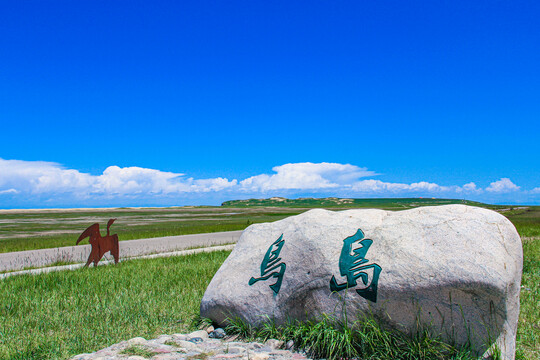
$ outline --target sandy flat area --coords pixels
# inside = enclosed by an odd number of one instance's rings
[[[0,214],[26,213],[30,213],[65,212],[92,211],[96,211],[97,212],[101,211],[122,210],[139,210],[144,209],[153,210],[176,209],[189,209],[194,207],[166,207],[162,208],[142,207],[127,207],[93,208],[60,208],[38,209],[0,209]]]

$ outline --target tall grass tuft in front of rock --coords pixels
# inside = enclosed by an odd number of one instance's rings
[[[419,332],[413,337],[395,330],[388,330],[383,327],[371,316],[363,318],[352,324],[346,324],[334,315],[323,314],[317,320],[300,322],[301,321],[291,321],[284,325],[276,325],[269,317],[258,329],[238,318],[228,318],[227,334],[237,334],[246,339],[259,339],[265,341],[269,339],[278,339],[287,342],[293,341],[295,350],[304,351],[312,358],[333,360],[358,358],[363,359],[396,360],[423,359],[439,359],[470,360],[478,358],[466,347],[459,347],[453,346],[432,335],[428,329]]]

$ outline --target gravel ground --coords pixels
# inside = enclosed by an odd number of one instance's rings
[[[292,351],[294,345],[291,341],[286,344],[282,341],[271,339],[264,343],[236,341],[235,337],[226,337],[223,329],[215,329],[211,326],[205,330],[201,330],[186,334],[162,335],[155,339],[149,340],[139,337],[118,343],[93,353],[76,355],[70,360],[118,360],[122,359],[137,360],[149,359],[154,360],[222,360],[226,359],[251,360],[283,360],[287,359],[300,360],[308,359],[305,354]]]

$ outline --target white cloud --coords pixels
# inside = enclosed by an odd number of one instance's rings
[[[348,164],[330,163],[316,163],[307,162],[303,163],[291,163],[275,167],[272,169],[276,174],[269,175],[263,174],[247,178],[239,183],[243,190],[258,192],[259,191],[263,192],[272,190],[289,189],[307,190],[328,189],[343,187],[349,187],[351,183],[361,177],[373,176],[377,174],[364,168]]]
[[[116,196],[141,196],[150,195],[188,193],[219,191],[237,185],[237,180],[230,181],[226,178],[204,179],[183,178],[184,174],[137,167],[129,167],[121,168],[117,166],[109,166],[102,174],[97,176],[80,172],[72,169],[66,169],[59,164],[51,162],[10,160],[0,159],[0,193],[55,194],[64,194],[68,193],[78,197],[87,197],[91,195]]]
[[[432,193],[437,192],[461,192],[463,188],[456,186],[443,186],[433,183],[423,181],[409,184],[401,183],[392,183],[369,179],[371,180],[364,180],[356,182],[352,186],[352,190],[361,193],[389,193],[418,192]]]
[[[11,188],[11,189],[4,190],[0,190],[0,195],[5,194],[16,194],[20,192],[15,189]]]
[[[374,193],[390,191],[394,192],[408,189],[408,184],[392,183],[385,182],[378,180],[374,180],[370,179],[368,180],[364,180],[356,182],[352,186],[352,190],[358,192],[363,193],[374,192]]]
[[[95,182],[92,188],[92,192],[104,194],[132,195],[141,194],[158,194],[176,192],[186,192],[190,190],[189,184],[183,182],[182,176],[185,175],[180,173],[164,172],[159,170],[136,167],[129,167],[121,168],[117,166],[110,166],[104,170],[103,174],[96,177]]]
[[[125,204],[128,199],[133,204],[149,202],[168,204],[177,204],[179,199],[191,198],[194,204],[201,199],[213,203],[227,199],[269,195],[296,196],[307,194],[318,194],[318,196],[390,196],[415,196],[472,197],[481,201],[482,197],[492,201],[523,199],[535,199],[540,192],[540,186],[528,191],[520,191],[520,188],[506,177],[492,183],[485,189],[479,188],[473,181],[462,185],[443,185],[426,181],[409,183],[387,182],[376,179],[361,179],[378,174],[365,168],[349,164],[329,163],[290,163],[273,167],[273,174],[259,174],[240,181],[223,177],[204,179],[195,179],[184,174],[137,167],[108,166],[100,175],[94,175],[67,168],[55,162],[8,160],[0,159],[0,193],[2,200],[0,207],[10,203],[17,205],[17,199],[38,204],[102,204],[107,203]]]
[[[462,186],[462,188],[464,191],[471,192],[480,192],[483,190],[476,187],[478,186],[473,182],[471,182]]]
[[[499,180],[491,183],[489,187],[486,188],[486,191],[496,193],[505,193],[517,191],[521,188],[512,182],[509,178],[502,178]]]
[[[0,159],[0,190],[7,188],[13,189],[19,192],[33,194],[54,191],[60,189],[67,192],[88,187],[92,184],[92,179],[91,175],[82,173],[76,170],[64,169],[61,165],[52,162],[34,161],[8,160]]]

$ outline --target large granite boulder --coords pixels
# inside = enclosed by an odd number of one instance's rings
[[[394,212],[374,209],[350,210],[336,212],[317,209],[271,223],[250,225],[242,234],[234,250],[216,274],[207,289],[201,304],[201,315],[222,324],[227,317],[239,317],[251,324],[260,324],[268,316],[280,324],[292,319],[313,319],[322,313],[335,314],[345,305],[350,323],[368,312],[386,326],[413,334],[421,323],[448,341],[463,344],[470,343],[480,356],[496,343],[505,359],[514,359],[522,263],[522,244],[516,229],[504,216],[486,209],[461,205],[447,205]]]

